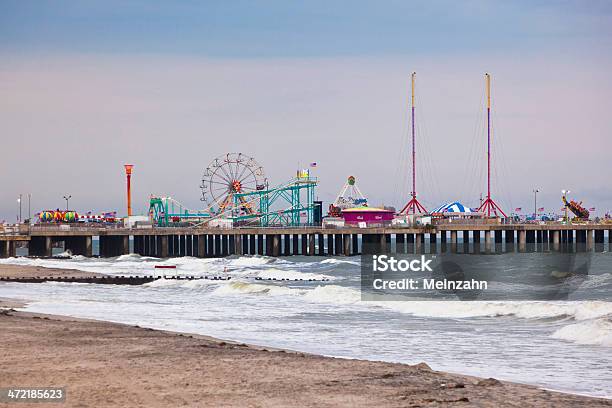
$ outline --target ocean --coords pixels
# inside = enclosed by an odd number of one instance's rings
[[[360,257],[287,257],[239,256],[205,259],[188,257],[160,259],[131,254],[113,258],[30,259],[21,257],[1,259],[0,263],[31,265],[122,275],[157,275],[154,265],[176,265],[176,270],[165,270],[161,274],[231,276],[229,281],[203,280],[184,281],[164,279],[140,286],[124,286],[50,282],[42,284],[0,283],[0,297],[30,300],[25,310],[118,322],[145,327],[206,335],[264,346],[290,349],[330,356],[407,363],[427,362],[433,369],[531,384],[549,389],[587,395],[612,398],[612,275],[612,257],[609,252],[592,254],[591,269],[596,272],[580,284],[596,290],[602,300],[544,301],[362,301],[360,291]]]

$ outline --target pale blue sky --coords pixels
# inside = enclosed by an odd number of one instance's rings
[[[431,55],[468,53],[472,55],[498,51],[511,52],[564,51],[583,48],[587,41],[590,48],[601,47],[610,51],[609,27],[612,4],[608,1],[309,1],[302,2],[278,1],[44,1],[2,0],[0,18],[0,48],[5,52],[78,52],[182,54],[216,57],[324,57],[422,54]]]
[[[484,71],[493,72],[496,145],[494,195],[508,211],[515,207],[532,208],[532,188],[541,188],[541,205],[552,210],[560,210],[559,190],[568,188],[600,213],[612,210],[609,112],[612,101],[612,2],[603,1],[462,1],[405,2],[325,1],[292,2],[278,1],[160,2],[147,1],[0,1],[0,132],[2,140],[0,219],[15,220],[17,194],[33,193],[33,211],[62,206],[62,195],[70,193],[77,211],[124,210],[123,162],[135,162],[134,199],[138,211],[145,211],[149,193],[172,195],[195,209],[199,206],[199,175],[213,157],[232,150],[252,155],[263,164],[272,183],[281,183],[290,177],[298,163],[319,162],[320,198],[331,201],[348,175],[354,173],[372,204],[403,205],[407,198],[407,102],[410,71],[418,71],[419,176],[418,191],[428,208],[455,198],[475,206],[483,189],[484,140],[479,132]]]

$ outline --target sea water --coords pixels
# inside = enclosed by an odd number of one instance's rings
[[[161,329],[200,334],[265,346],[284,348],[331,356],[408,363],[426,362],[434,369],[532,384],[554,390],[612,398],[612,272],[612,256],[608,252],[593,254],[591,268],[599,273],[589,276],[582,284],[598,291],[602,300],[486,302],[468,301],[407,301],[369,302],[360,300],[360,257],[300,257],[274,258],[251,256],[204,259],[188,257],[160,259],[131,254],[113,258],[28,259],[12,258],[0,260],[4,263],[75,269],[117,275],[151,275],[155,274],[232,277],[229,281],[161,279],[141,286],[124,286],[50,282],[42,284],[0,283],[0,296],[31,301],[24,310],[104,320]],[[154,270],[155,265],[175,265],[175,270]]]

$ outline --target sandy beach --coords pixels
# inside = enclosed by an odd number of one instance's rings
[[[612,407],[612,401],[547,391],[531,386],[433,371],[426,364],[410,365],[332,358],[234,343],[203,336],[175,333],[119,324],[15,311],[24,304],[8,299],[0,300],[0,387],[66,387],[67,397],[66,406],[145,407],[189,406],[282,407],[290,406],[411,407],[425,406],[534,407],[548,406],[563,407],[585,406]]]

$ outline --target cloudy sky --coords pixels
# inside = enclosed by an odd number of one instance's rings
[[[203,170],[212,159],[227,152],[240,152],[255,157],[264,167],[271,184],[284,183],[300,167],[316,160],[320,185],[316,194],[327,203],[334,199],[348,175],[354,175],[372,205],[403,206],[409,195],[408,117],[410,72],[417,71],[417,192],[427,208],[456,199],[474,207],[485,190],[484,72],[493,75],[493,195],[508,212],[517,207],[533,210],[533,188],[539,188],[538,205],[557,212],[561,207],[560,190],[570,188],[573,196],[601,214],[612,209],[611,175],[612,171],[612,3],[605,1],[432,1],[322,1],[294,2],[280,1],[41,1],[31,2],[0,0],[0,220],[15,221],[18,210],[17,196],[32,194],[32,212],[64,206],[63,195],[72,194],[71,206],[78,211],[125,210],[123,163],[135,164],[133,200],[136,212],[146,212],[149,194],[171,195],[191,208],[201,208],[199,184]]]

